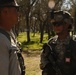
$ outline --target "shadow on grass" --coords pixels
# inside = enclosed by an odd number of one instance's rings
[[[35,57],[39,55],[41,55],[41,51],[39,50],[25,50],[27,51],[23,51],[23,55],[24,54],[28,57]]]
[[[33,41],[29,42],[23,41],[25,42],[22,42],[21,46],[22,50],[26,45],[26,49],[24,50],[23,51],[24,54],[26,54],[26,56],[30,57],[31,56],[35,56],[40,55],[41,51],[41,49],[29,49],[29,45],[35,44],[37,42],[38,45],[39,43],[37,41]]]
[[[23,48],[26,48],[26,51],[27,49],[31,49],[31,47],[32,47],[32,51],[34,49],[34,47],[38,47],[36,49],[40,48],[40,47],[42,44],[39,43],[39,41],[30,41],[30,42],[27,42],[25,41],[21,43],[21,48],[23,49]],[[30,46],[32,46],[30,47]],[[35,46],[33,47],[33,46]]]
[[[37,43],[34,41],[27,42],[25,41],[21,43],[23,44],[21,45],[27,45]]]

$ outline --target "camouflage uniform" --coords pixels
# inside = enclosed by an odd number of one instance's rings
[[[62,40],[59,40],[58,36],[56,36],[49,40],[48,44],[49,44],[51,49],[55,52],[57,56],[56,57],[56,62],[57,62],[62,74],[63,75],[75,75],[76,71],[76,41],[71,39],[70,35],[69,35],[65,38],[67,39]],[[57,75],[57,72],[56,74],[52,67],[51,63],[49,62],[48,58],[51,60],[50,56],[45,56],[50,54],[46,54],[48,53],[48,49],[47,47],[44,54],[44,49],[41,55],[41,62],[40,67],[43,71],[42,70],[42,75]]]
[[[55,31],[58,36],[56,36],[52,38],[48,41],[49,42],[43,45],[43,50],[41,54],[41,62],[40,67],[42,70],[42,75],[75,75],[76,73],[76,41],[70,36],[69,32],[71,31],[73,22],[73,19],[70,13],[67,13],[69,12],[58,10],[60,11],[53,11],[55,12],[51,15],[53,15],[53,19],[51,19],[51,24],[52,22]],[[56,29],[58,30],[55,29],[59,27],[60,25],[60,30]],[[64,38],[63,39],[63,40],[60,39]],[[62,35],[63,33],[63,37]]]

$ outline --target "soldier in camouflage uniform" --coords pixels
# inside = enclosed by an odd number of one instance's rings
[[[48,43],[44,44],[43,47],[41,55],[41,60],[40,67],[42,71],[42,75],[76,75],[76,41],[71,37],[70,32],[72,28],[73,20],[73,19],[69,13],[65,11],[54,11],[54,17],[52,21],[53,25],[53,28],[57,35],[49,40]]]

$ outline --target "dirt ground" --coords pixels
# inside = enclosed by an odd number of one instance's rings
[[[26,75],[41,75],[41,71],[39,67],[40,61],[40,53],[42,52],[38,51],[34,51],[30,52],[23,52],[23,55],[26,67]]]

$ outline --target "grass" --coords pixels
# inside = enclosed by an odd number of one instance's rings
[[[26,32],[23,32],[19,34],[18,38],[17,38],[19,42],[21,42],[22,45],[21,46],[23,50],[29,50],[27,49],[34,50],[38,50],[42,48],[42,45],[48,41],[47,36],[47,34],[45,34],[43,39],[43,43],[40,43],[40,33],[36,33],[34,37],[32,32],[30,35],[31,41],[28,43],[26,42],[27,40],[26,36]]]
[[[37,57],[27,57],[25,58],[26,70],[26,75],[40,75],[40,70],[41,71],[39,67],[39,62],[40,64],[39,60],[40,62],[39,56],[35,56]],[[38,72],[39,74],[37,74]]]
[[[26,34],[27,33],[23,32],[22,33],[21,32],[17,38],[19,42],[21,42],[22,45],[21,45],[23,49],[24,50],[25,50],[23,53],[24,61],[26,66],[26,70],[24,71],[26,71],[26,75],[41,75],[41,70],[39,66],[40,64],[40,57],[41,51],[38,50],[41,50],[43,44],[48,41],[47,36],[47,34],[44,35],[43,43],[39,43],[40,39],[40,33],[36,33],[34,37],[32,32],[30,35],[31,41],[32,42],[28,43],[26,42],[27,38],[26,40]]]
[[[26,66],[26,70],[24,71],[26,71],[26,75],[41,75],[40,62],[40,57],[41,51],[36,50],[34,51],[30,50],[32,51],[28,54],[25,52],[23,52],[24,61]]]

